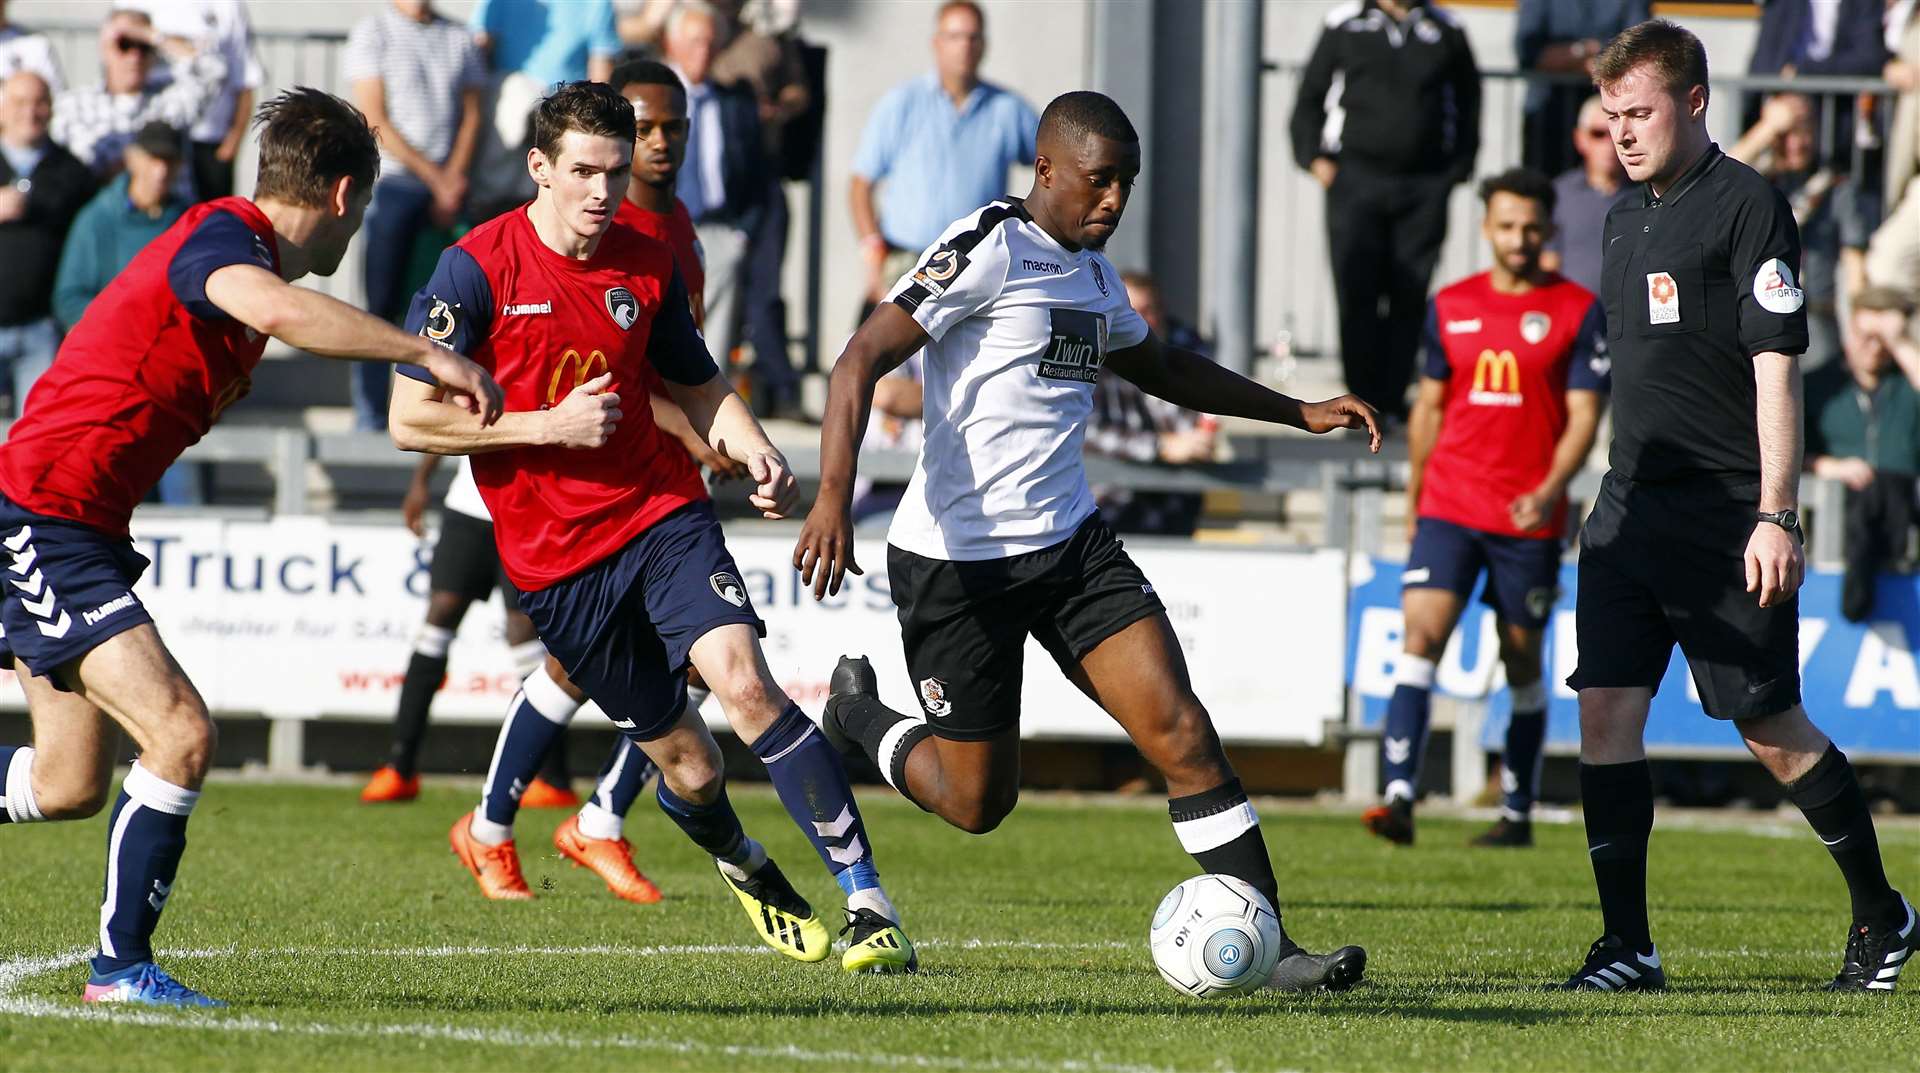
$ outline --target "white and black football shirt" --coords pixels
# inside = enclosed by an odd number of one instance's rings
[[[888,298],[912,315],[931,338],[924,351],[924,438],[917,467],[893,521],[888,542],[907,552],[943,560],[989,560],[1040,550],[1064,541],[1096,509],[1082,466],[1082,444],[1097,381],[1108,351],[1140,344],[1149,329],[1129,305],[1118,272],[1098,250],[1067,251],[1033,222],[1018,199],[998,200],[950,225],[913,270],[896,284]]]

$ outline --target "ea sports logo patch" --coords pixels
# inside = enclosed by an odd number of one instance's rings
[[[1800,310],[1804,303],[1804,291],[1797,286],[1792,270],[1780,258],[1772,258],[1762,264],[1756,272],[1753,285],[1754,298],[1762,308],[1776,314],[1785,315]]]
[[[1551,330],[1551,318],[1547,313],[1536,311],[1529,311],[1523,314],[1520,323],[1520,334],[1529,345],[1537,345],[1545,339]]]
[[[937,677],[929,677],[918,682],[921,701],[930,718],[942,718],[952,714],[952,705],[947,695],[947,684]]]
[[[722,571],[712,574],[709,579],[711,588],[721,598],[736,607],[745,607],[747,598],[742,582],[731,572]]]
[[[614,287],[605,292],[604,300],[607,310],[614,321],[623,330],[630,329],[637,319],[639,310],[638,300],[630,290],[624,287]]]

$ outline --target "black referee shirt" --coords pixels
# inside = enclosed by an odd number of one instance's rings
[[[1751,484],[1760,474],[1753,356],[1761,352],[1802,353],[1808,342],[1803,293],[1798,284],[1801,249],[1798,229],[1785,198],[1750,167],[1725,156],[1715,145],[1660,198],[1643,186],[1643,197],[1618,201],[1606,220],[1602,288],[1612,359],[1614,431],[1609,460],[1612,470],[1633,480],[1656,481],[1704,477],[1730,484]]]

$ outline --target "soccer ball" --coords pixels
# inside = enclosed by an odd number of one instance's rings
[[[1174,888],[1161,901],[1153,917],[1150,933],[1150,948],[1161,976],[1176,989],[1195,997],[1214,997],[1250,992],[1267,983],[1280,952],[1281,932],[1277,916],[1265,896],[1243,881],[1227,875],[1209,874],[1188,879]]]

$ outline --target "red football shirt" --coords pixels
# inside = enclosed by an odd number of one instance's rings
[[[697,327],[704,327],[704,270],[703,257],[691,217],[683,202],[675,198],[673,213],[659,213],[644,209],[623,197],[616,211],[616,224],[624,225],[667,244],[672,248],[676,265],[689,293]]]
[[[407,326],[457,350],[491,371],[503,389],[509,412],[551,408],[578,384],[610,371],[625,416],[608,444],[590,451],[538,445],[473,455],[473,477],[491,512],[503,566],[515,586],[534,592],[603,561],[667,514],[708,495],[698,471],[683,446],[659,430],[643,400],[650,373],[684,384],[706,383],[717,371],[691,319],[686,292],[667,245],[620,225],[609,228],[591,259],[581,261],[558,254],[542,242],[522,206],[473,230],[443,254],[429,284],[414,298]],[[408,368],[402,372],[424,379],[424,371]]]
[[[1417,515],[1501,535],[1554,539],[1564,532],[1566,505],[1563,498],[1542,527],[1531,531],[1514,528],[1507,508],[1513,499],[1537,487],[1550,470],[1554,451],[1567,423],[1566,391],[1576,389],[1606,391],[1608,382],[1605,320],[1598,299],[1577,284],[1558,276],[1522,295],[1494,291],[1487,272],[1443,288],[1430,303],[1422,364],[1423,376],[1447,381],[1442,428],[1426,466]]]
[[[226,407],[245,395],[268,340],[207,302],[204,283],[213,270],[245,262],[276,272],[279,265],[273,225],[249,199],[230,197],[198,205],[145,247],[102,291],[64,340],[51,367],[33,386],[23,413],[0,448],[0,492],[30,511],[82,523],[116,535],[127,536],[132,512],[181,453],[209,430]]]

